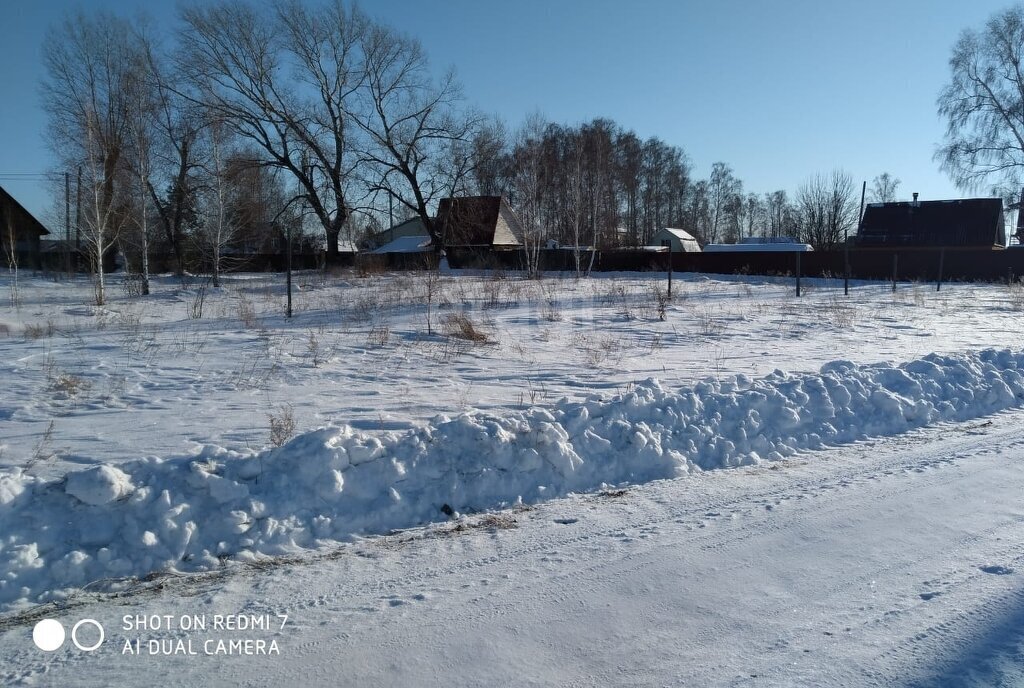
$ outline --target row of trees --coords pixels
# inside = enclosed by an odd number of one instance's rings
[[[72,15],[50,32],[43,50],[47,76],[42,86],[53,148],[65,168],[82,170],[84,198],[79,221],[86,244],[97,265],[115,241],[126,242],[129,234],[139,243],[143,271],[151,235],[158,235],[182,269],[190,245],[200,245],[211,255],[216,276],[222,249],[232,244],[243,227],[314,224],[325,239],[328,255],[337,253],[339,235],[354,212],[378,208],[383,197],[422,217],[432,233],[432,209],[441,196],[456,193],[469,173],[469,145],[479,117],[459,107],[460,93],[452,74],[436,80],[418,43],[337,0],[312,8],[293,0],[269,3],[224,2],[184,7],[180,12],[181,28],[173,37],[160,34],[152,25],[103,12]],[[104,300],[102,269],[98,273],[98,302]]]
[[[534,115],[515,130],[466,106],[452,72],[436,78],[419,43],[340,0],[310,6],[297,0],[224,0],[181,7],[179,30],[169,35],[143,20],[130,21],[103,11],[74,14],[50,31],[43,52],[47,72],[43,90],[53,148],[65,169],[81,169],[84,196],[78,225],[96,265],[115,242],[138,258],[145,290],[152,244],[171,256],[180,271],[197,250],[217,279],[224,255],[241,242],[280,237],[284,227],[321,236],[329,258],[337,253],[339,237],[417,215],[440,246],[433,215],[440,197],[467,194],[506,194],[524,222],[528,246],[537,247],[550,238],[572,245],[642,245],[664,226],[684,227],[704,242],[733,241],[742,236],[795,234],[818,247],[834,246],[855,223],[859,201],[849,175],[839,172],[811,177],[791,198],[783,191],[748,193],[727,163],[715,163],[707,179],[696,179],[684,150],[653,137],[645,140],[605,118],[570,127]],[[881,201],[896,190],[889,175],[875,181]],[[97,297],[103,301],[103,270],[99,270]]]
[[[503,125],[496,123],[473,142],[478,159],[472,180],[478,193],[506,195],[521,215],[529,232],[535,232],[538,240],[554,239],[567,245],[646,245],[664,226],[685,229],[703,242],[734,242],[743,236],[795,236],[819,248],[832,248],[842,241],[845,233],[855,230],[859,214],[860,194],[851,176],[841,171],[811,176],[791,197],[784,189],[762,194],[744,191],[744,185],[727,163],[715,162],[707,179],[696,179],[684,150],[654,137],[645,140],[605,118],[574,126],[559,125],[534,114],[512,137],[505,134]],[[885,172],[874,179],[868,200],[894,201],[900,181]]]

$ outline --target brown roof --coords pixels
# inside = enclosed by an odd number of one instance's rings
[[[517,246],[521,244],[522,229],[518,219],[502,196],[476,196],[477,197],[443,198],[439,203],[436,221],[437,228],[446,246]]]

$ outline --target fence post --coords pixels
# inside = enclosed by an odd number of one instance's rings
[[[670,240],[669,244],[668,261],[668,282],[667,297],[670,301],[672,298],[673,265],[673,244]]]
[[[894,252],[893,257],[892,284],[892,292],[895,293],[897,289],[896,282],[897,282],[898,264],[898,254]]]
[[[943,277],[944,259],[945,249],[944,247],[940,249],[938,277],[936,292],[940,291],[942,285]]]
[[[796,296],[799,297],[801,296],[801,252],[795,252],[796,262]]]
[[[850,264],[849,259],[849,249],[848,244],[844,247],[844,295],[849,295]]]

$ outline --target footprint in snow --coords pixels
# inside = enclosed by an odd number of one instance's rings
[[[983,572],[996,575],[1006,575],[1011,574],[1015,571],[1011,568],[999,565],[985,565],[978,568]]]

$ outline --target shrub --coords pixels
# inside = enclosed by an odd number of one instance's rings
[[[446,336],[465,340],[477,343],[485,343],[489,341],[488,336],[479,330],[469,316],[461,312],[449,314],[444,318],[442,330]]]
[[[270,442],[276,447],[280,447],[294,436],[296,428],[294,416],[293,407],[289,404],[284,404],[279,408],[277,413],[268,414],[270,438]]]

